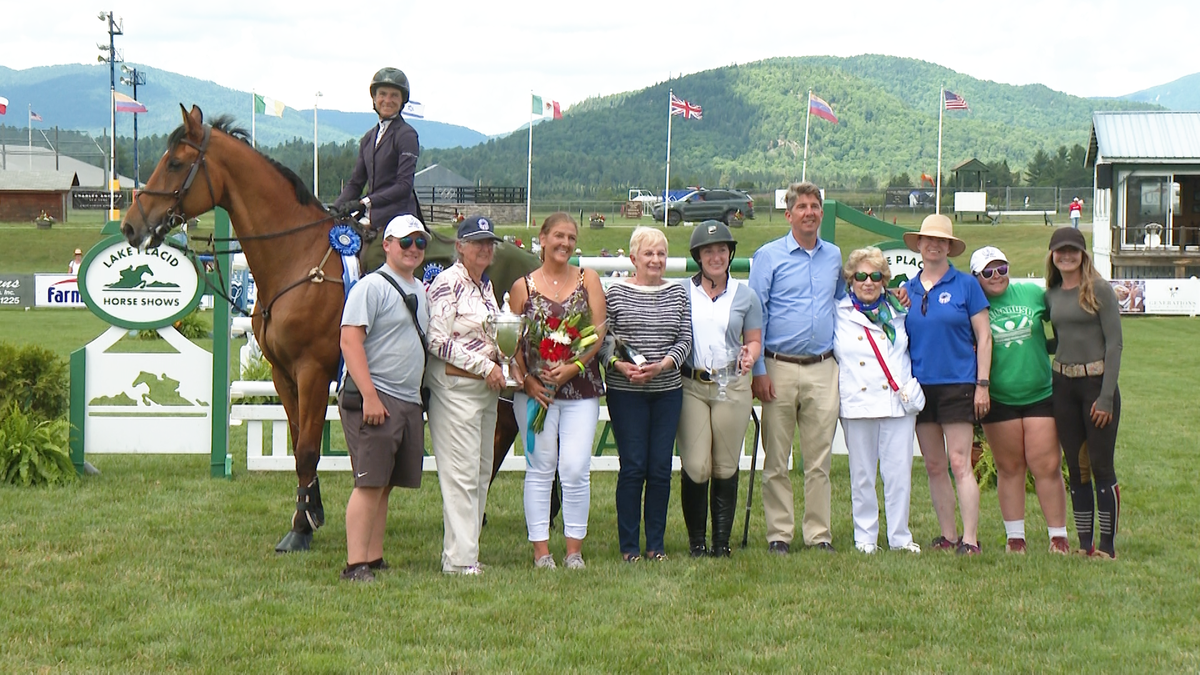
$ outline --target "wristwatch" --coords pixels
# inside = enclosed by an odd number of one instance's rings
[[[990,380],[986,379],[979,379],[976,383],[977,386],[984,387],[990,387]]]

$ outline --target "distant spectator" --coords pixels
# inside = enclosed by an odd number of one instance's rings
[[[1083,206],[1082,200],[1077,195],[1068,207],[1071,224],[1074,229],[1078,229]]]
[[[81,248],[76,248],[74,252],[74,257],[68,264],[68,272],[73,275],[77,275],[80,268],[83,254]]]

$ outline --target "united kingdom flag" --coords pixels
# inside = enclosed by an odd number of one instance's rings
[[[692,104],[677,97],[672,92],[670,100],[670,114],[674,116],[681,116],[685,119],[702,119],[702,110],[701,106]]]

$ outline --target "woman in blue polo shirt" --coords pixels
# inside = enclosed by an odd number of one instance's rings
[[[916,433],[929,479],[931,498],[942,534],[932,541],[932,548],[970,556],[980,553],[977,535],[979,512],[979,489],[970,463],[974,422],[987,414],[991,404],[988,391],[991,356],[991,333],[988,318],[989,303],[977,281],[971,275],[958,272],[948,260],[965,252],[965,242],[953,236],[950,218],[936,213],[925,218],[919,231],[904,234],[906,246],[922,254],[923,268],[907,287],[912,309],[907,320],[913,374],[921,384],[928,402],[916,419]],[[962,538],[956,536],[955,489],[963,527]],[[947,472],[947,462],[954,475],[953,484]]]

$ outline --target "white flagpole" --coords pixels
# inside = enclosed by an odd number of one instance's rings
[[[29,164],[30,170],[32,170],[32,115],[31,104],[28,104],[27,124],[28,136],[28,142]]]
[[[939,99],[939,121],[938,144],[938,149],[935,196],[935,214],[940,214],[941,174],[942,144],[942,133],[945,104],[945,100],[944,96],[945,92],[944,87],[942,87]]]
[[[256,134],[255,121],[256,99],[256,95],[252,89],[251,103],[252,117],[252,147],[256,147]]]
[[[802,182],[806,181],[806,172],[807,156],[809,133],[809,128],[811,113],[812,94],[810,89],[808,92],[808,104],[806,110],[806,115],[805,136],[802,169]]]
[[[531,215],[531,191],[532,169],[532,141],[533,119],[532,105],[533,95],[532,90],[530,90],[530,97],[529,101],[530,109],[528,158],[527,173],[527,220],[526,225],[527,229],[531,227],[532,222]]]
[[[663,196],[664,216],[664,225],[667,221],[667,212],[666,207],[669,200],[670,168],[671,146],[671,133],[672,117],[671,102],[673,99],[673,89],[669,89],[668,112],[668,131],[667,146],[666,169],[666,179]]]

